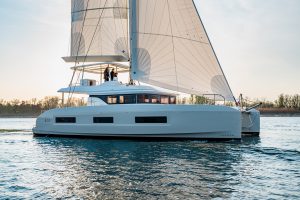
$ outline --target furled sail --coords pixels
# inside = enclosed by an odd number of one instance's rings
[[[227,100],[234,101],[233,95],[226,79],[215,54],[202,23],[195,6],[193,0],[133,0],[132,19],[132,37],[134,41],[132,48],[132,78],[138,81],[181,92],[198,95],[209,94],[220,94]]]
[[[65,58],[66,61],[84,61],[93,61],[91,62],[100,61],[129,61],[128,26],[128,0],[72,0],[72,24],[71,47],[71,57]]]

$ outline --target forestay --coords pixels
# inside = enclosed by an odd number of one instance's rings
[[[185,93],[200,95],[207,94],[220,94],[230,101],[234,101],[233,95],[218,61],[204,28],[195,6],[193,0],[144,0],[134,1],[133,13],[136,11],[136,16],[133,15],[132,31],[135,46],[132,47],[134,53],[132,59],[132,78],[139,81],[165,88]]]
[[[129,60],[128,27],[128,0],[72,0],[72,25],[71,48],[71,56],[69,60],[73,60],[77,57],[76,61],[81,60],[79,61],[88,60],[90,56],[92,61],[103,61],[115,58],[125,57],[127,61]],[[102,58],[103,60],[98,60]]]

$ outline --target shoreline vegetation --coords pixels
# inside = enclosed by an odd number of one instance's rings
[[[56,108],[62,107],[61,99],[59,97],[55,96],[48,96],[40,100],[34,98],[30,100],[21,100],[15,99],[10,101],[6,101],[2,99],[0,99],[0,118],[16,118],[14,117],[23,118],[35,118],[40,115],[44,111]],[[69,106],[82,106],[86,104],[83,99],[77,98],[71,98],[68,103]]]
[[[62,107],[61,100],[59,97],[54,96],[52,97],[48,96],[40,100],[34,98],[30,100],[24,101],[16,99],[10,101],[6,101],[0,98],[0,118],[35,118],[45,111],[50,109]],[[261,105],[258,109],[261,113],[262,116],[296,116],[300,117],[300,95],[297,94],[293,95],[288,95],[282,94],[274,101],[270,101],[255,99],[257,100],[250,100],[249,98],[245,98],[242,103],[244,107],[250,107],[261,103]],[[184,98],[179,100],[179,103],[188,104],[206,104],[212,102],[206,98],[199,96],[192,96],[189,98]],[[71,98],[68,104],[70,106],[82,106],[86,105],[85,99],[75,98]],[[225,105],[231,106],[235,106],[229,103]]]

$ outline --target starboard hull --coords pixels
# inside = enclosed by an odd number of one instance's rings
[[[117,105],[73,108],[63,108],[50,110],[44,113],[37,119],[36,126],[33,130],[33,134],[41,136],[69,136],[94,137],[117,138],[134,138],[189,139],[241,139],[241,114],[239,110],[224,106],[198,105],[164,105],[137,104],[133,105]],[[77,119],[69,123],[57,123],[57,118],[65,118]],[[113,120],[109,122],[99,123],[95,122],[94,118],[112,118]],[[149,118],[155,121],[140,121],[136,118]],[[156,118],[164,120],[158,122]]]

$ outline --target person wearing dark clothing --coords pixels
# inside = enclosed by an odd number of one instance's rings
[[[109,67],[107,67],[104,72],[104,79],[105,81],[109,81]]]
[[[113,68],[112,71],[110,73],[110,77],[111,81],[113,81],[115,76],[115,73]]]

